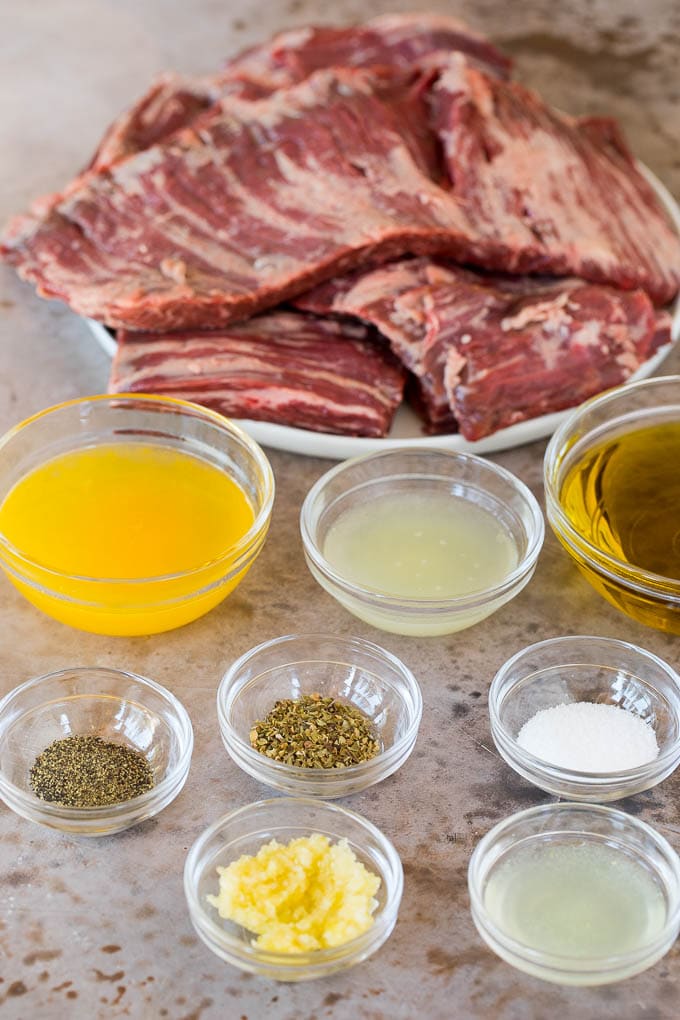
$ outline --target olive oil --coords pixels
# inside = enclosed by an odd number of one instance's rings
[[[680,422],[666,422],[626,432],[591,448],[569,471],[562,485],[560,503],[575,529],[597,548],[624,563],[667,578],[680,579]]]

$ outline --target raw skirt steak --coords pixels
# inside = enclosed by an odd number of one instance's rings
[[[233,99],[203,116],[199,132],[190,131],[84,178],[42,216],[17,218],[5,235],[2,251],[24,277],[35,282],[43,295],[63,298],[77,311],[114,326],[163,331],[202,326],[215,327],[267,308],[354,263],[397,255],[411,248],[445,247],[462,253],[470,230],[464,214],[428,176],[427,161],[415,137],[403,134],[404,117],[376,94],[370,76],[361,70],[318,72],[302,84],[255,102]]]
[[[475,284],[476,276],[458,268],[450,271],[426,257],[400,259],[372,270],[360,270],[321,284],[295,299],[295,307],[322,315],[351,315],[375,326],[388,340],[396,356],[413,374],[415,381],[408,389],[431,432],[456,431],[458,426],[452,412],[443,382],[443,368],[433,370],[434,359],[427,355],[431,346],[440,347],[438,328],[432,329],[428,321],[428,307],[439,280],[444,275],[443,291],[451,300],[460,302],[461,321],[474,314],[486,314],[492,295]]]
[[[187,126],[219,99],[229,95],[251,99],[265,97],[275,91],[302,81],[315,71],[329,67],[377,67],[408,70],[439,53],[464,52],[488,71],[506,77],[510,72],[511,60],[488,41],[457,20],[446,16],[408,13],[378,17],[362,25],[343,28],[313,26],[281,32],[265,43],[250,48],[228,61],[222,71],[212,76],[195,77],[167,74],[159,76],[148,91],[110,126],[91,161],[90,168],[99,169],[167,138],[180,128]]]
[[[516,83],[502,82],[479,71],[454,55],[429,94],[433,123],[443,146],[453,190],[464,202],[467,213],[485,234],[492,231],[511,240],[503,270],[513,272],[524,270],[514,259],[533,238],[545,252],[544,271],[552,275],[575,275],[629,289],[641,286],[659,305],[672,299],[680,284],[680,242],[663,212],[651,187],[640,174],[615,122],[609,118],[570,118],[551,109],[536,94]]]
[[[457,428],[471,442],[518,422],[575,405],[606,388],[621,384],[670,337],[670,316],[656,312],[644,291],[626,292],[572,278],[561,280],[483,275],[423,258],[398,261],[371,271],[357,272],[320,285],[297,300],[298,306],[320,314],[352,315],[374,325],[388,338],[394,352],[415,375],[418,383],[417,402],[433,432]]]
[[[158,393],[191,400],[214,409],[230,417],[269,421],[323,432],[374,437],[384,436],[402,399],[406,373],[373,331],[361,324],[320,319],[297,312],[274,311],[222,330],[161,335],[120,331],[109,386],[110,392]]]
[[[578,276],[631,289],[642,286],[656,302],[671,300],[680,282],[680,245],[650,189],[610,129],[555,114],[528,90],[485,74],[454,53],[417,88],[362,69],[318,71],[302,83],[253,101],[230,97],[198,118],[194,128],[78,181],[61,201],[11,223],[1,245],[4,256],[45,295],[64,299],[77,311],[115,326],[162,331],[207,326],[213,328],[271,307],[352,266],[382,262],[406,253],[440,254],[487,269]],[[421,133],[428,114],[442,143],[451,181],[444,187],[432,164],[432,147]]]
[[[670,317],[664,312],[656,313],[644,291],[623,292],[573,279],[547,283],[543,291],[538,290],[510,304],[501,315],[492,310],[484,327],[467,329],[461,321],[458,308],[437,290],[429,310],[430,327],[437,332],[441,360],[443,353],[444,386],[451,410],[465,438],[475,440],[517,423],[577,405],[604,390],[625,382],[660,346],[670,341]],[[438,360],[432,370],[437,374],[443,361]]]
[[[489,41],[458,20],[444,15],[419,12],[382,15],[363,24],[340,28],[329,26],[312,26],[284,31],[265,43],[252,47],[228,61],[220,77],[223,86],[250,96],[264,95],[302,80],[317,70],[332,67],[383,67],[406,70],[429,60],[436,54],[462,53],[490,73],[507,78],[513,62]]]

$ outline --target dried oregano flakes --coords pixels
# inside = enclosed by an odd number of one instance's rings
[[[268,757],[286,764],[309,768],[341,768],[367,761],[380,753],[381,745],[369,718],[357,708],[333,698],[315,693],[304,695],[298,699],[285,699],[277,701],[264,719],[255,723],[250,731],[250,743],[253,748]]]

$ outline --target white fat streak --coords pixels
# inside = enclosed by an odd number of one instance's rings
[[[424,224],[461,231],[473,238],[479,236],[479,232],[469,219],[455,197],[430,180],[417,165],[407,147],[402,142],[392,146],[387,152],[375,158],[375,164],[380,195],[393,195],[405,194],[416,198],[424,208]],[[392,175],[391,179],[385,175],[382,168],[386,165]]]
[[[375,407],[362,404],[354,404],[345,400],[331,400],[326,394],[320,395],[308,390],[301,391],[275,384],[270,387],[247,388],[235,390],[229,388],[199,389],[173,387],[173,395],[200,403],[208,398],[212,402],[219,399],[233,403],[236,397],[243,408],[243,415],[246,416],[248,403],[256,407],[265,406],[272,416],[277,413],[278,408],[287,409],[293,401],[299,404],[301,393],[304,397],[304,405],[307,410],[322,409],[324,420],[331,416],[344,420],[355,418],[370,422],[375,421],[382,425],[382,418]],[[124,392],[123,388],[118,388],[117,392]]]
[[[621,368],[624,379],[633,374],[639,368],[642,363],[641,359],[633,349],[624,349],[617,352],[615,358],[616,364]]]
[[[229,96],[223,108],[226,115],[231,113],[236,122],[254,129],[256,125],[271,133],[284,122],[299,119],[310,109],[326,108],[329,104],[329,98],[334,92],[344,95],[363,94],[372,96],[374,92],[371,75],[354,68],[330,68],[316,71],[311,76],[292,86],[274,92],[263,98],[255,100]]]
[[[349,291],[343,294],[339,294],[334,302],[334,310],[358,313],[369,306],[388,300],[398,294],[424,284],[423,260],[404,260],[365,273],[360,276]]]
[[[555,298],[529,304],[514,315],[504,317],[501,321],[501,329],[505,332],[512,330],[520,330],[531,324],[545,322],[556,329],[561,325],[571,323],[572,318],[566,310],[569,302],[569,293],[562,293]]]
[[[465,56],[459,52],[453,52],[447,55],[446,64],[442,61],[438,78],[434,86],[435,90],[442,91],[455,95],[472,92],[477,103],[484,112],[489,113],[493,112],[493,100],[490,88],[485,83],[485,79],[476,74],[470,75],[468,62]]]
[[[455,412],[456,408],[455,395],[455,388],[460,384],[463,371],[467,364],[467,359],[454,347],[450,347],[447,353],[444,371],[444,384],[451,410]]]
[[[361,236],[367,241],[380,235],[384,229],[396,228],[397,224],[393,217],[380,211],[373,203],[373,197],[371,189],[347,174],[337,174],[327,170],[323,173],[310,173],[309,169],[294,162],[284,152],[276,152],[276,162],[283,179],[277,186],[277,198],[281,205],[295,207],[298,223],[304,228],[306,218],[329,220],[332,224],[332,235],[329,239],[333,247],[361,243]],[[357,224],[361,225],[358,232]]]
[[[215,375],[237,378],[239,374],[254,374],[263,381],[268,376],[279,378],[279,364],[267,364],[266,358],[267,348],[266,343],[253,342],[251,354],[227,347],[209,354],[204,351],[210,340],[200,339],[182,341],[182,353],[177,357],[177,340],[149,341],[137,344],[133,341],[126,342],[121,349],[117,375],[127,384],[137,387],[146,380],[162,374],[164,379],[175,382],[187,375],[206,380]],[[345,376],[306,361],[299,375],[306,381],[324,382],[363,392],[388,406],[392,402],[384,392],[371,384],[352,376]],[[194,359],[192,353],[195,349],[200,351],[200,358]],[[304,394],[306,400],[307,392],[305,387]]]
[[[495,135],[500,148],[491,163],[476,166],[476,186],[488,219],[504,225],[503,240],[509,243],[524,243],[558,255],[566,249],[572,260],[592,259],[606,272],[610,272],[623,260],[639,264],[639,252],[667,278],[669,266],[680,267],[680,249],[675,235],[664,225],[662,215],[650,234],[649,212],[640,202],[633,169],[621,174],[604,153],[592,150],[606,181],[604,186],[619,190],[615,220],[604,201],[597,203],[598,170],[592,176],[590,199],[583,208],[572,188],[572,180],[587,189],[584,164],[565,138],[535,126],[529,140],[498,130]],[[488,119],[487,130],[494,128],[493,94],[481,75],[466,71],[464,58],[454,54],[435,87],[454,93],[466,94]],[[536,212],[539,229],[542,212],[559,206],[559,218],[550,226],[559,228],[559,237],[548,236],[539,242],[530,232],[530,222],[517,217],[509,231],[510,215],[506,207],[507,185],[511,181],[514,189],[526,190],[527,201]],[[456,131],[442,131],[441,136],[447,156],[454,161],[457,150]]]
[[[145,191],[145,178],[151,175],[157,167],[162,167],[166,158],[166,152],[162,146],[156,145],[142,151],[129,158],[125,159],[114,165],[109,172],[111,183],[119,188],[126,194],[133,196],[143,195]]]
[[[571,346],[578,346],[586,348],[591,347],[600,347],[607,338],[609,332],[603,323],[595,320],[591,320],[581,325],[572,332]]]

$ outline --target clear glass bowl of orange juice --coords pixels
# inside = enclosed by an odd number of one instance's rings
[[[268,530],[274,495],[272,468],[260,447],[238,427],[217,413],[184,401],[144,395],[103,395],[66,402],[35,415],[9,431],[0,441],[0,564],[8,578],[32,604],[59,621],[84,630],[111,635],[140,635],[166,631],[193,621],[221,602],[240,582],[262,548]]]

